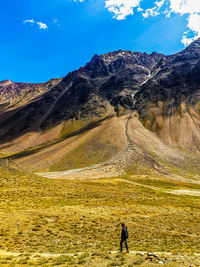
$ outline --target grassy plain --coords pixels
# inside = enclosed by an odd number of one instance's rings
[[[165,177],[156,177],[141,175],[124,175],[119,177],[90,180],[64,180],[43,178],[27,172],[20,168],[16,164],[6,160],[0,160],[0,266],[7,266],[137,266],[157,265],[154,263],[149,263],[145,260],[145,256],[137,251],[157,253],[167,266],[198,266],[200,249],[200,234],[199,230],[200,212],[200,197],[196,196],[171,194],[171,191],[183,189],[200,193],[200,184],[190,184],[172,180]],[[128,226],[130,236],[129,241],[130,253],[119,253],[120,229],[120,222],[125,222]]]

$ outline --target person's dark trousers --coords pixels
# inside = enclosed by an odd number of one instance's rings
[[[127,252],[129,252],[128,247],[127,240],[121,240],[120,245],[120,249],[121,253],[123,250],[123,243],[125,243],[126,248]]]

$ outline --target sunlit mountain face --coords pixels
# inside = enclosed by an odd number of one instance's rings
[[[52,80],[43,84],[35,84],[15,83],[9,80],[0,83],[1,102],[0,107],[0,122],[1,150],[5,153],[14,153],[16,159],[25,164],[30,157],[33,161],[32,168],[39,169],[49,149],[51,150],[51,157],[45,164],[48,169],[65,157],[63,168],[70,168],[70,156],[76,155],[71,167],[79,167],[114,159],[118,155],[125,155],[123,166],[131,166],[131,160],[142,155],[148,155],[144,160],[156,164],[158,157],[180,165],[190,155],[191,157],[199,155],[200,147],[200,75],[200,40],[197,40],[182,51],[174,55],[168,56],[154,52],[151,54],[121,50],[101,55],[95,55],[88,64],[60,79]],[[96,152],[95,161],[88,156],[86,161],[79,163],[80,155],[89,154],[91,150]],[[41,156],[41,161],[36,160]]]

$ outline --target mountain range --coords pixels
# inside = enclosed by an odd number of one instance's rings
[[[84,66],[68,74],[64,78],[54,79],[42,84],[15,83],[9,80],[0,82],[0,157],[5,158],[10,158],[27,168],[36,171],[58,171],[91,166],[113,166],[120,171],[135,172],[157,172],[165,174],[185,172],[189,175],[194,174],[199,176],[200,170],[199,164],[200,154],[200,40],[199,38],[182,51],[174,55],[167,56],[155,52],[151,54],[121,50],[101,55],[96,55]]]

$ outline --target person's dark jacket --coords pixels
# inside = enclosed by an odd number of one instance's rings
[[[124,227],[121,232],[121,240],[127,240],[128,236],[128,234],[127,227]]]

